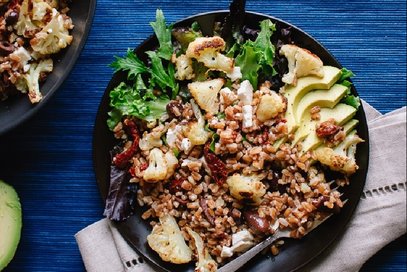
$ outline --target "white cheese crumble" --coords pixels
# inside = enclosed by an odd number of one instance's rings
[[[242,78],[242,75],[240,67],[236,66],[235,66],[232,71],[232,72],[226,74],[226,76],[230,78],[232,82]]]
[[[181,142],[181,150],[182,150],[187,153],[189,152],[192,146],[192,145],[189,139],[187,138],[183,138]]]
[[[232,235],[232,246],[230,247],[223,246],[222,249],[221,253],[221,257],[232,257],[234,253],[239,252],[243,252],[247,250],[254,245],[254,241],[253,243],[254,238],[250,232],[246,229],[244,229]]]
[[[253,88],[249,81],[248,80],[244,80],[240,85],[240,86],[237,92],[238,98],[242,101],[244,105],[251,105],[251,104],[253,100]]]
[[[253,115],[252,110],[252,106],[250,105],[244,105],[242,108],[243,119],[242,126],[243,124],[243,128],[247,128],[252,126],[253,125],[253,121],[252,119]]]

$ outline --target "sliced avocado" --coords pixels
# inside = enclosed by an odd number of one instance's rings
[[[341,103],[340,103],[332,109],[328,108],[322,108],[320,112],[320,120],[311,122],[306,125],[306,129],[308,129],[308,133],[305,138],[302,142],[302,152],[306,152],[310,150],[314,149],[322,143],[322,139],[317,136],[316,132],[316,128],[318,124],[332,118],[335,120],[338,125],[343,125],[355,115],[356,111],[354,107]]]
[[[310,91],[318,89],[328,89],[341,77],[341,72],[338,68],[330,66],[324,66],[324,77],[320,78],[315,76],[310,76],[299,78],[296,86],[288,86],[285,90],[283,95],[287,98],[287,108],[286,112],[285,117],[287,121],[288,133],[292,133],[298,126],[297,120],[295,118],[295,112],[297,112],[297,107],[300,100]]]
[[[302,123],[302,118],[305,112],[310,110],[313,106],[318,106],[321,108],[333,108],[342,98],[342,97],[346,95],[347,87],[343,85],[339,84],[335,84],[328,90],[318,90],[312,91],[308,93],[299,101],[295,114],[295,118],[297,123]]]
[[[22,216],[21,205],[17,194],[15,190],[9,185],[0,180],[0,272],[7,266],[14,256],[20,239],[22,224]]]
[[[345,124],[343,126],[344,131],[346,134],[347,135],[356,127],[359,122],[359,121],[355,119],[352,119]]]

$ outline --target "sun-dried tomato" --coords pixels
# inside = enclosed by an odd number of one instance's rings
[[[225,181],[226,181],[227,175],[226,164],[221,160],[213,153],[211,152],[210,147],[210,143],[205,144],[204,153],[204,157],[208,167],[210,169],[212,177],[219,186],[222,186]]]
[[[336,134],[337,132],[341,130],[341,127],[335,124],[335,120],[331,119],[327,120],[327,121],[320,123],[316,130],[316,133],[318,137],[322,138],[326,138]]]
[[[124,122],[124,129],[128,135],[132,138],[132,144],[129,148],[118,154],[113,158],[113,163],[116,167],[121,168],[125,168],[128,164],[130,160],[133,156],[137,149],[139,145],[140,136],[135,121],[130,119],[125,119]]]

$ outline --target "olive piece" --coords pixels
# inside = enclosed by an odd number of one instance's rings
[[[269,221],[265,218],[260,217],[257,211],[251,210],[247,210],[242,213],[245,219],[245,220],[249,227],[254,230],[263,233],[269,233],[270,231],[270,225]]]
[[[1,41],[0,44],[0,56],[6,56],[13,52],[14,50],[14,46],[8,42],[6,41]]]
[[[6,25],[15,25],[13,24],[17,23],[19,17],[19,13],[17,11],[13,10],[7,15],[6,15],[5,19],[6,23]]]

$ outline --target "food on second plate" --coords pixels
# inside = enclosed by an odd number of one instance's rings
[[[22,225],[22,216],[21,205],[18,196],[16,192],[11,186],[0,180],[0,249],[0,271],[2,271],[9,263],[13,258],[20,240],[21,231]]]
[[[10,96],[19,92],[27,94],[31,103],[36,103],[40,102],[42,98],[42,94],[40,90],[40,83],[44,81],[49,73],[53,71],[53,55],[61,51],[72,43],[73,37],[70,32],[73,27],[72,20],[67,14],[69,10],[66,0],[57,1],[55,0],[5,0],[0,3],[0,35],[1,39],[0,46],[0,100],[5,100]]]
[[[356,144],[362,142],[355,130],[358,121],[353,118],[359,106],[359,99],[350,93],[350,71],[326,65],[313,53],[290,42],[287,36],[273,39],[273,34],[278,35],[275,25],[269,20],[260,21],[259,29],[234,34],[239,39],[228,45],[219,35],[203,37],[196,22],[190,27],[172,29],[166,25],[162,12],[158,9],[153,28],[160,44],[156,50],[145,52],[149,60],[146,65],[131,49],[123,58],[118,57],[112,65],[116,71],[127,72],[127,81],[121,83],[110,92],[110,107],[108,125],[119,142],[112,151],[112,168],[109,194],[104,215],[114,220],[124,220],[137,209],[143,209],[142,218],[150,222],[153,231],[147,238],[149,246],[165,261],[179,264],[196,260],[196,271],[215,271],[217,266],[246,251],[266,237],[282,229],[289,229],[293,238],[301,238],[314,222],[329,213],[336,212],[343,206],[339,191],[331,189],[330,181],[342,186],[349,183],[348,177],[358,169],[355,159]],[[273,246],[273,254],[278,254],[278,248]],[[131,206],[136,200],[139,207]]]

